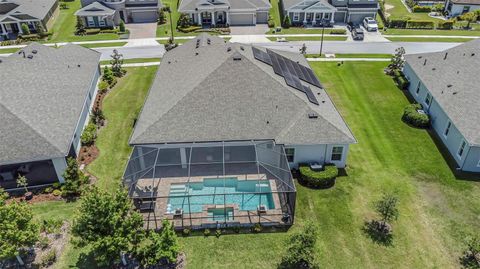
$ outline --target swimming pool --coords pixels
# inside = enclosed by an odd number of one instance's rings
[[[218,179],[204,178],[203,182],[196,182],[184,184],[172,184],[170,188],[169,200],[167,208],[167,214],[178,208],[182,208],[185,213],[195,213],[202,212],[204,205],[223,205],[224,203],[229,205],[234,204],[238,205],[239,210],[257,210],[257,206],[261,204],[265,205],[269,209],[274,208],[273,198],[270,184],[268,180],[239,180],[236,178],[222,178]],[[262,192],[262,194],[252,193],[253,192]],[[190,195],[202,195],[200,196],[188,196]],[[229,194],[225,196],[222,194]]]

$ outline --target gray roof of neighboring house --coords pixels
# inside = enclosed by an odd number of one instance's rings
[[[405,55],[406,61],[448,116],[456,127],[463,135],[469,144],[480,146],[480,88],[478,80],[480,64],[480,38],[441,52],[418,54]]]
[[[0,146],[0,164],[5,164],[47,159],[66,156],[69,151],[75,130],[86,99],[98,68],[100,53],[77,45],[69,44],[57,49],[33,43],[21,50],[25,53],[25,59],[22,52],[16,53],[2,59],[0,66],[0,79],[1,83],[0,92],[0,132],[2,139]],[[36,55],[32,52],[36,50]],[[29,59],[30,54],[33,58]]]
[[[349,144],[357,142],[327,94],[325,90],[309,85],[321,105],[310,104],[305,94],[287,85],[284,78],[275,74],[271,66],[254,59],[252,46],[226,42],[220,38],[202,34],[196,38],[165,54],[158,71],[130,141],[131,144],[144,144],[194,142],[273,139],[279,144]],[[308,67],[308,63],[302,55],[284,52],[278,53]],[[308,117],[308,113],[316,113],[320,116],[314,120]],[[242,59],[238,61],[233,60],[234,55],[240,55]],[[201,39],[199,48],[196,48],[196,39]],[[208,38],[212,43],[208,45]]]
[[[16,15],[18,19],[21,20],[23,19],[18,18],[19,15],[29,15],[30,17],[29,19],[35,18],[41,20],[43,20],[51,9],[57,2],[57,0],[0,0],[0,21],[6,18],[10,15]]]
[[[457,4],[474,5],[480,5],[480,0],[451,0],[452,3]]]
[[[236,10],[247,9],[269,9],[271,6],[268,0],[217,0],[213,1],[203,0],[181,0],[178,9],[180,12],[191,11],[195,10],[197,7],[201,6],[230,7],[230,12],[235,12]]]
[[[94,2],[76,11],[74,15],[84,17],[89,16],[109,16],[114,15],[116,11],[110,8],[105,6],[99,2]]]
[[[305,2],[302,0],[283,0],[283,6],[284,10],[286,10]],[[324,0],[316,0],[312,1],[306,1],[305,4],[304,8],[301,10],[308,8],[317,4],[320,3],[327,7],[333,7],[328,1]]]

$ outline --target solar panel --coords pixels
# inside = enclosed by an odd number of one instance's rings
[[[311,103],[315,103],[313,104],[319,105],[319,104],[314,94],[311,90],[310,87],[307,86],[303,86],[305,94],[306,94],[308,99]]]
[[[260,61],[270,65],[272,65],[272,62],[269,55],[263,51],[260,50],[254,47],[252,47],[252,49],[254,56],[255,59],[260,60]]]
[[[277,75],[283,76],[283,72],[279,64],[278,59],[276,56],[269,53],[269,56],[271,60],[274,71]]]

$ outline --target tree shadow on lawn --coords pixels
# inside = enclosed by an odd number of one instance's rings
[[[383,230],[379,230],[379,222],[375,220],[370,220],[372,221],[365,221],[364,225],[362,229],[365,234],[372,239],[372,241],[380,245],[387,246],[387,247],[392,246],[393,246],[393,236],[391,232],[391,228],[389,226],[388,229]]]

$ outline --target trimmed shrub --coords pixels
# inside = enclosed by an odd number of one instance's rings
[[[211,232],[210,229],[206,228],[208,229],[205,229],[203,235],[204,233],[205,238],[206,237],[210,236]]]
[[[405,107],[403,117],[402,115],[402,120],[406,123],[412,126],[419,128],[425,128],[429,127],[430,121],[430,119],[428,115],[423,113],[418,112],[418,110],[424,109],[423,108],[421,104],[410,104]]]
[[[102,29],[101,28],[100,33],[112,33],[116,34],[120,31],[117,29]]]
[[[435,24],[434,23],[433,21],[423,20],[409,20],[407,23],[407,28],[412,29],[433,29]]]
[[[62,193],[60,190],[56,189],[51,193],[55,196],[60,196]]]
[[[416,13],[428,13],[432,11],[432,8],[429,6],[421,6],[417,5],[413,7],[412,11]]]
[[[89,29],[85,29],[85,34],[89,35],[93,35],[98,34],[100,33],[101,29],[97,28],[91,28]]]
[[[97,127],[95,124],[91,123],[89,123],[86,127],[81,136],[81,141],[82,145],[84,145],[88,146],[93,144],[96,138],[96,135]]]
[[[252,230],[252,232],[256,233],[260,233],[263,229],[262,225],[259,223],[255,223],[251,230]]]
[[[346,29],[332,29],[330,32],[330,34],[335,35],[342,35],[346,34]]]
[[[299,165],[300,175],[300,179],[301,183],[307,186],[314,188],[327,188],[331,187],[335,184],[335,180],[338,175],[338,168],[333,164],[326,164],[323,171],[312,171],[308,164],[303,163]]]
[[[437,25],[437,29],[449,30],[453,29],[454,23],[452,20],[449,20],[445,21],[438,21]]]
[[[388,27],[391,28],[406,28],[407,24],[407,21],[410,19],[408,18],[390,18],[388,22]]]
[[[286,15],[284,18],[283,22],[283,26],[284,28],[288,28],[292,25],[291,20],[289,16],[290,15]]]
[[[194,32],[203,28],[200,26],[198,26],[194,25],[196,26],[192,26],[181,28],[179,26],[178,31],[185,33],[189,33]]]
[[[125,32],[126,31],[125,24],[123,20],[121,20],[119,26],[119,31],[121,32]]]
[[[395,82],[400,89],[405,90],[407,89],[410,83],[405,77],[402,72],[398,71],[400,70],[395,70],[393,73],[393,78]]]
[[[101,81],[98,85],[99,91],[102,92],[106,92],[109,86],[108,82],[106,81]]]

